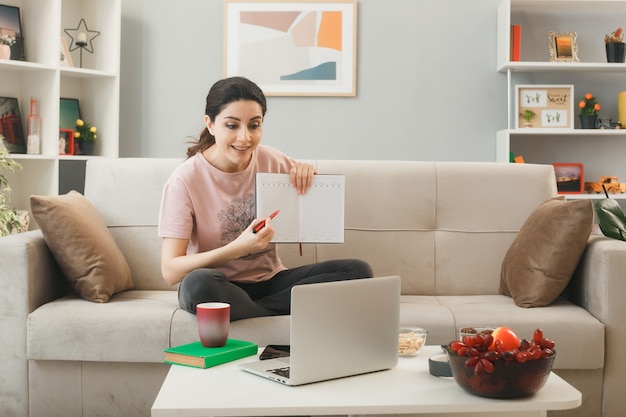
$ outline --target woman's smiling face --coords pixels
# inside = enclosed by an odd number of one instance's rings
[[[261,141],[263,117],[262,108],[256,101],[248,100],[237,100],[226,105],[213,121],[206,115],[205,120],[208,130],[215,138],[215,144],[204,152],[206,159],[220,170],[227,172],[238,172],[244,170],[248,165],[254,151]]]

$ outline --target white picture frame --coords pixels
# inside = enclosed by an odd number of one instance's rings
[[[224,0],[224,77],[243,76],[257,83],[267,96],[356,96],[357,0],[287,0],[269,1],[247,0]]]
[[[574,109],[574,85],[540,85],[524,84],[526,85],[515,85],[515,112],[514,116],[515,122],[515,129],[525,128],[558,129],[574,129],[574,122],[575,118]],[[531,126],[524,126],[525,121],[522,115],[525,110],[531,110],[536,114],[531,120]]]

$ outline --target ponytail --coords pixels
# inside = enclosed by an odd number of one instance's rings
[[[193,157],[196,153],[204,151],[210,147],[215,143],[215,139],[213,135],[207,130],[209,129],[205,127],[203,131],[201,132],[198,140],[191,146],[187,150],[187,158]]]

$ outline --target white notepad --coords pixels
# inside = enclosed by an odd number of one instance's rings
[[[345,175],[338,175],[319,174],[314,176],[311,187],[304,195],[298,195],[290,180],[289,174],[256,173],[256,218],[265,218],[275,211],[281,210],[271,223],[276,232],[272,242],[297,243],[344,243]]]

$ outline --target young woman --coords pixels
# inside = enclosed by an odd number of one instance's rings
[[[218,301],[231,304],[231,321],[252,317],[285,314],[290,314],[290,291],[293,285],[372,277],[372,270],[368,264],[360,260],[333,260],[287,270],[278,257],[275,244],[270,243],[274,235],[270,219],[254,219],[255,205],[254,185],[256,172],[289,173],[296,193],[306,193],[317,170],[312,165],[295,161],[277,150],[260,144],[264,117],[267,109],[265,95],[256,84],[243,77],[233,77],[218,81],[212,86],[206,99],[205,128],[197,141],[187,151],[188,159],[175,169],[164,188],[159,221],[159,235],[162,239],[162,253],[161,268],[165,281],[172,285],[179,284],[178,293],[180,307],[194,314],[197,303]],[[257,234],[253,230],[262,220],[267,223]]]

